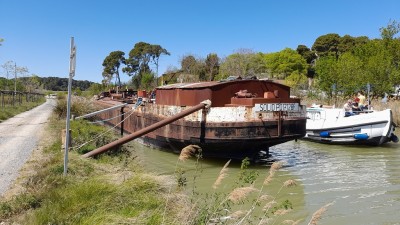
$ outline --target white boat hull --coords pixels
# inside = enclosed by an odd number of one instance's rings
[[[395,125],[392,120],[392,114],[390,109],[379,111],[362,112],[356,115],[345,117],[345,113],[343,109],[308,108],[307,111],[307,115],[306,134],[304,139],[320,143],[354,145],[379,145],[391,141],[397,142],[398,138],[394,134]]]

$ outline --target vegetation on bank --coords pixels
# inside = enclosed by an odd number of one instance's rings
[[[21,104],[17,103],[14,105],[7,105],[1,106],[0,104],[0,122],[1,122],[16,115],[29,110],[45,102],[47,100],[43,97],[39,97],[37,101],[31,101],[27,102],[25,99],[23,99]]]
[[[158,177],[143,173],[140,167],[126,148],[121,148],[93,159],[82,159],[80,155],[115,139],[113,132],[107,134],[86,148],[72,150],[69,155],[68,176],[63,177],[63,156],[60,137],[61,131],[66,122],[54,114],[47,132],[52,140],[43,151],[41,156],[34,161],[31,170],[35,171],[33,175],[26,178],[23,183],[24,191],[7,199],[3,199],[0,204],[0,221],[24,224],[116,224],[120,223],[139,224],[160,224],[163,219],[170,224],[179,217],[180,212],[175,204],[180,204],[180,198],[174,199],[168,209],[169,214],[164,218],[160,218],[165,207],[165,199],[160,197],[167,189]],[[78,143],[93,138],[100,133],[108,131],[104,127],[92,125],[84,121],[74,121],[71,125],[75,148],[82,143]]]

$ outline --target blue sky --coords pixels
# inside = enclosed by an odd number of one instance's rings
[[[69,65],[70,37],[74,37],[77,48],[76,74],[74,79],[98,82],[102,81],[102,61],[112,51],[121,50],[127,55],[136,43],[141,41],[153,44],[158,44],[169,51],[172,55],[160,57],[159,75],[165,72],[168,67],[173,66],[180,68],[180,59],[185,55],[192,54],[203,58],[210,53],[216,53],[221,57],[227,56],[242,48],[265,53],[276,52],[288,47],[294,49],[300,44],[311,47],[317,37],[330,33],[336,33],[340,35],[365,36],[372,38],[380,38],[379,28],[387,25],[390,19],[400,21],[400,0],[362,1],[338,0],[334,1],[312,0],[248,0],[244,1],[223,0],[181,1],[167,0],[139,1],[71,0],[67,1],[57,0],[0,0],[0,37],[5,40],[0,47],[0,65],[10,60],[29,69],[30,74],[35,74],[44,77],[52,76],[61,77],[68,77]],[[130,78],[122,73],[121,79],[126,81]],[[0,76],[4,74],[0,66]]]

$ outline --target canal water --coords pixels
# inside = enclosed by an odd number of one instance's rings
[[[292,212],[281,217],[286,219],[295,220],[302,219],[299,224],[308,224],[313,214],[322,207],[329,204],[318,223],[328,225],[348,224],[353,225],[400,225],[400,144],[389,143],[379,147],[358,147],[326,145],[299,140],[285,143],[270,148],[270,157],[264,162],[250,166],[249,170],[259,174],[259,178],[256,182],[256,188],[260,189],[273,161],[283,161],[284,165],[274,177],[275,186],[265,186],[264,190],[268,191],[273,195],[278,195],[276,201],[287,199],[294,205]],[[196,189],[200,192],[209,194],[215,191],[212,186],[226,161],[201,159],[201,168],[196,167],[196,160],[192,159],[184,162],[178,161],[178,155],[143,146],[136,142],[133,147],[146,169],[160,175],[174,175],[178,167],[183,171],[188,184],[188,190],[192,189],[191,182],[195,182]],[[230,163],[228,177],[222,183],[219,189],[229,193],[237,180],[240,172],[240,162]],[[293,189],[282,191],[282,184],[287,180],[295,180],[297,184]]]

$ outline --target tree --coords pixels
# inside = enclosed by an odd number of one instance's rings
[[[297,71],[293,71],[285,80],[285,84],[293,88],[297,88],[306,85],[307,81],[307,77],[303,74],[296,70]]]
[[[297,53],[301,55],[306,61],[308,65],[306,75],[308,79],[308,87],[310,88],[312,85],[313,79],[315,75],[315,62],[317,58],[317,57],[316,53],[304,45],[298,45],[297,50],[296,48]]]
[[[133,76],[132,81],[133,84],[135,88],[139,88],[141,84],[142,74],[150,72],[150,68],[149,65],[150,61],[152,58],[152,50],[150,44],[143,42],[139,42],[135,44],[133,49],[129,52],[129,57],[126,61],[126,67],[122,69],[125,72],[130,76]]]
[[[204,59],[190,55],[186,55],[188,56],[183,56],[181,60],[181,72],[182,72],[180,76],[181,80],[192,81],[207,80],[206,75],[206,67]],[[183,78],[182,76],[188,76],[187,78]]]
[[[303,45],[298,45],[297,50],[296,48],[297,53],[301,55],[304,58],[308,64],[312,64],[313,62],[317,57],[315,53],[316,52],[311,51],[307,46]]]
[[[255,54],[252,50],[248,49],[239,49],[234,53],[225,58],[221,64],[220,69],[219,79],[224,79],[228,77],[228,76],[245,77],[248,75],[248,71],[249,65],[251,61],[252,56]]]
[[[339,55],[347,52],[351,52],[355,49],[354,48],[360,45],[366,44],[369,40],[369,38],[365,36],[357,37],[353,37],[349,35],[344,35],[344,36],[340,38],[340,43],[339,41],[338,49]]]
[[[189,74],[193,74],[197,73],[197,62],[196,58],[192,55],[186,55],[188,56],[184,56],[181,60],[181,68],[183,72]]]
[[[141,80],[141,84],[140,87],[146,90],[151,90],[153,87],[154,82],[155,78],[154,74],[152,73],[144,73]]]
[[[346,36],[341,37],[338,46],[338,50],[339,54],[343,54],[343,53],[351,51],[355,46],[356,42],[355,38],[349,35],[344,35]]]
[[[389,40],[394,39],[394,36],[400,32],[400,23],[394,20],[390,20],[387,26],[386,27],[382,27],[379,29],[381,33],[381,36],[383,40]]]
[[[6,79],[10,79],[8,78],[14,74],[13,70],[14,72],[15,65],[14,61],[9,61],[5,62],[2,66],[2,67],[4,71],[4,76],[5,74]]]
[[[105,89],[105,86],[101,84],[96,83],[92,83],[88,89],[88,91],[91,96],[98,95]]]
[[[107,82],[111,81],[112,77],[115,75],[117,79],[118,83],[118,87],[121,87],[121,82],[119,72],[119,68],[122,64],[126,64],[125,53],[121,51],[113,51],[105,58],[102,65],[103,65],[103,73],[102,73],[104,80],[109,81]]]
[[[338,46],[340,42],[340,37],[339,35],[334,33],[330,33],[330,34],[323,35],[317,38],[314,43],[312,47],[312,50],[316,52],[318,56],[318,57],[322,57],[330,55],[336,56],[336,60],[338,58],[339,54]]]
[[[350,51],[340,55],[336,65],[337,67],[336,74],[336,91],[340,91],[344,96],[351,96],[358,91],[364,88],[368,82],[368,78],[366,74],[363,69],[363,63],[360,58],[356,57]]]
[[[269,70],[272,76],[280,79],[284,79],[290,75],[295,71],[299,71],[297,73],[305,75],[307,72],[307,63],[305,59],[299,54],[295,50],[287,48],[279,52],[266,54],[265,55],[266,63]]]
[[[384,27],[380,28],[381,36],[383,40],[385,47],[388,51],[392,58],[392,65],[394,66],[394,70],[392,71],[391,80],[395,86],[400,84],[400,36],[399,38],[395,38],[395,37],[400,31],[400,23],[396,22],[395,20],[391,20],[386,27]]]
[[[0,38],[0,46],[3,44],[1,43],[5,40],[2,38]]]
[[[15,80],[18,76],[19,77],[26,75],[29,72],[27,67],[23,67],[17,66],[15,62],[13,61],[8,61],[2,65],[3,68],[5,72],[6,78],[9,79],[9,77],[14,77],[14,84],[14,88],[16,88],[17,80]],[[7,87],[8,90],[10,88],[8,84]]]
[[[158,45],[152,45],[148,43],[143,42],[139,42],[135,44],[133,49],[129,53],[129,57],[126,61],[126,67],[122,69],[124,73],[125,71],[129,76],[133,76],[132,81],[133,85],[137,88],[140,87],[143,74],[148,73],[152,73],[149,63],[153,61],[157,67],[158,71],[158,62],[160,55],[165,54],[169,55],[169,52]]]
[[[166,55],[170,55],[170,54],[167,50],[163,48],[159,45],[151,45],[150,47],[153,61],[156,66],[156,74],[158,78],[159,59],[162,54]]]
[[[319,89],[325,92],[328,96],[330,98],[332,97],[335,89],[336,89],[337,73],[337,61],[335,57],[336,56],[325,56],[327,57],[320,58],[316,64],[316,68],[315,66],[316,72],[316,84]]]
[[[22,81],[23,86],[24,86],[26,91],[31,92],[38,90],[40,88],[41,84],[39,76],[32,74],[32,76],[28,77],[23,77],[26,79],[21,79]]]
[[[262,78],[266,78],[267,76],[268,70],[266,65],[266,61],[263,53],[259,52],[259,53],[249,55],[249,62],[247,66],[247,75],[252,76],[256,76]]]
[[[363,82],[372,84],[374,95],[377,96],[381,96],[386,92],[390,92],[395,84],[400,81],[398,80],[399,69],[394,62],[394,55],[387,47],[384,40],[372,40],[366,44],[358,47],[355,51],[355,55],[361,59],[363,63],[363,70],[366,77],[363,78]],[[399,48],[400,51],[400,45]]]
[[[213,81],[215,77],[218,73],[219,67],[219,60],[220,60],[216,53],[211,53],[207,55],[207,57],[205,61],[205,69],[208,75],[209,79],[209,81]]]

